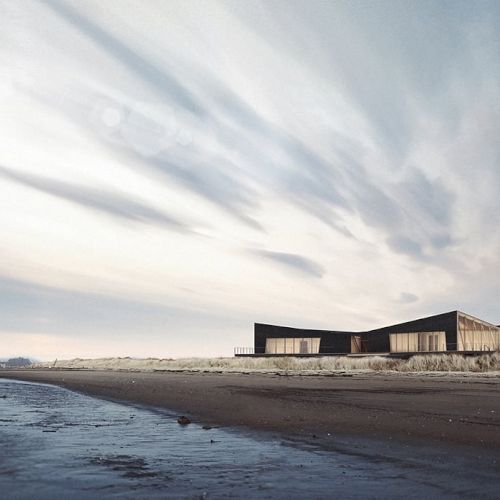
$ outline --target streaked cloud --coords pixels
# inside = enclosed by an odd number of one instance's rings
[[[138,222],[159,225],[178,231],[185,232],[190,232],[188,225],[152,207],[129,198],[119,193],[81,185],[68,183],[45,177],[14,171],[0,165],[0,176],[25,186],[82,206],[89,209],[98,211],[106,214],[133,222]]]
[[[409,304],[418,301],[418,296],[417,296],[414,294],[407,292],[402,292],[400,296],[400,302],[405,304]]]
[[[68,346],[99,329],[109,340],[125,329],[122,346],[137,349],[136,338],[146,339],[152,355],[189,355],[208,342],[212,353],[230,354],[232,345],[250,342],[252,320],[339,329],[363,329],[450,309],[465,309],[498,324],[496,294],[499,279],[500,232],[494,215],[498,212],[500,97],[499,5],[489,2],[345,2],[278,0],[271,2],[168,2],[130,3],[125,10],[117,3],[45,0],[6,3],[0,55],[0,130],[3,140],[0,152],[0,272],[13,282],[2,281],[11,313],[3,342],[23,333],[50,339],[64,334],[39,321],[38,303],[55,315],[59,309],[72,312],[63,321]],[[177,318],[170,329],[167,318]]]
[[[295,254],[280,252],[265,250],[254,250],[250,251],[255,255],[272,261],[287,268],[319,278],[323,277],[325,271],[322,266],[315,262],[313,260],[303,256]]]

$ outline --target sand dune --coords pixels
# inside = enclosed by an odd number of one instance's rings
[[[341,357],[296,358],[282,357],[258,358],[196,358],[168,359],[152,358],[140,359],[128,357],[116,357],[112,358],[59,360],[34,364],[33,368],[52,368],[131,371],[189,371],[249,373],[282,373],[308,375],[317,375],[347,371],[352,372],[403,372],[408,374],[428,372],[439,373],[487,373],[492,376],[500,376],[500,352],[478,356],[446,355],[435,355],[415,356],[408,360],[392,359],[378,356],[361,358]]]

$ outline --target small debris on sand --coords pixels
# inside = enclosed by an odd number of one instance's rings
[[[191,421],[188,417],[184,416],[180,416],[177,420],[177,422],[181,425],[187,425],[191,423]]]
[[[201,428],[204,430],[209,430],[213,428],[211,427],[213,426],[205,425]]]

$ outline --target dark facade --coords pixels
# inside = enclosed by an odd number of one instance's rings
[[[494,325],[458,311],[445,313],[372,330],[359,332],[307,329],[303,329],[256,323],[254,331],[254,348],[234,350],[236,355],[330,355],[356,353],[397,353],[426,352],[465,352],[500,350],[500,328]]]
[[[345,352],[350,352],[351,340],[352,332],[342,332],[322,330],[302,329],[255,323],[254,328],[254,350],[255,354],[264,354],[266,351],[266,342],[268,338],[320,338],[320,353],[329,354]]]
[[[455,311],[393,325],[374,330],[369,331],[362,334],[362,338],[366,339],[367,345],[367,352],[390,352],[390,334],[444,331],[446,340],[446,350],[456,350],[457,340],[458,311]]]

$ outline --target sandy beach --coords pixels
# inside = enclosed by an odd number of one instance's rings
[[[442,377],[438,379],[390,374],[348,375],[312,377],[247,374],[164,373],[57,370],[0,370],[0,378],[10,378],[54,384],[101,398],[172,409],[206,425],[241,426],[253,429],[276,431],[315,439],[318,445],[328,445],[328,436],[341,434],[395,441],[411,444],[417,443],[471,446],[475,449],[500,450],[500,379],[484,377]]]
[[[497,450],[420,440],[413,444],[392,439],[375,439],[366,436],[304,431],[300,432],[252,430],[244,427],[210,426],[196,419],[189,425],[178,425],[178,412],[167,409],[113,401],[84,394],[53,385],[0,378],[0,443],[3,453],[0,463],[0,483],[9,498],[37,498],[41,499],[72,498],[93,500],[97,498],[159,498],[253,498],[273,500],[346,498],[363,500],[367,498],[400,499],[438,498],[443,499],[497,499],[500,485],[500,473]]]

